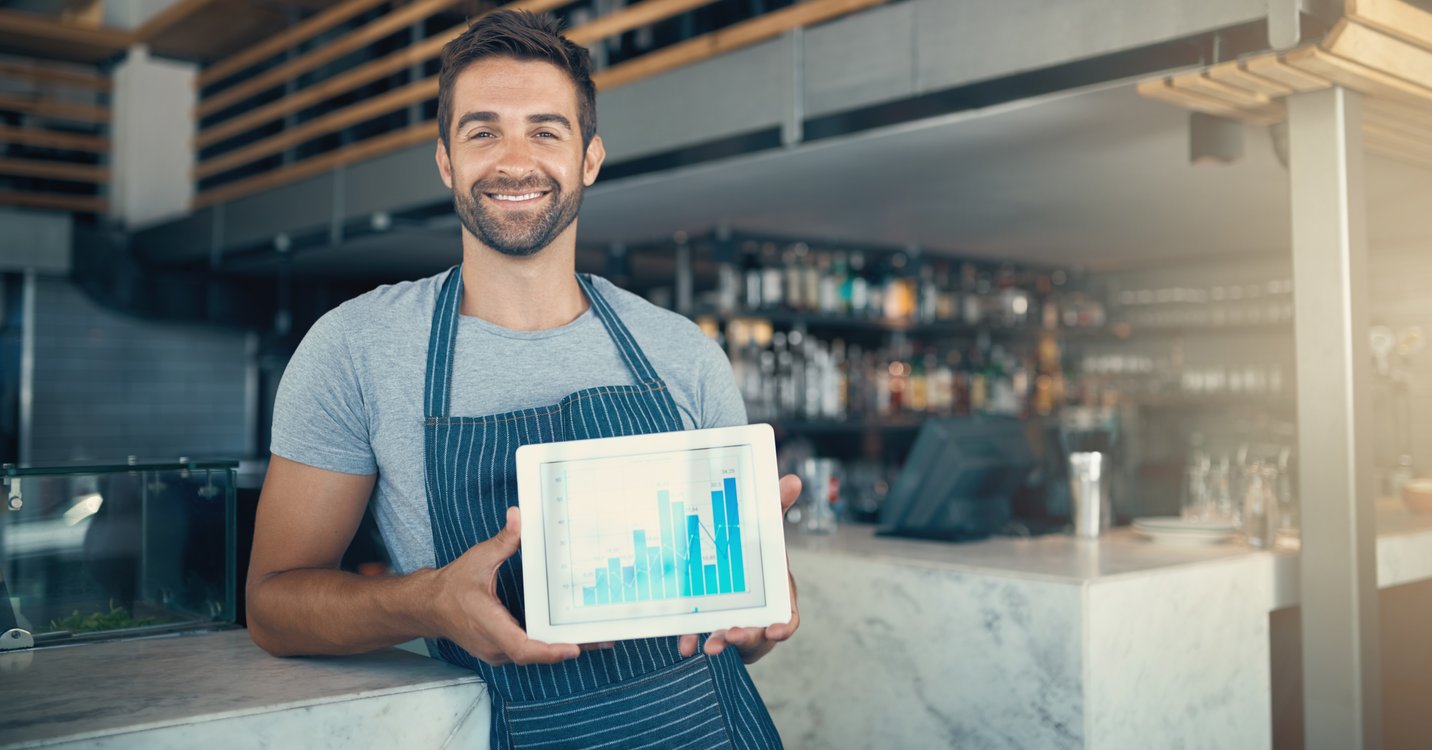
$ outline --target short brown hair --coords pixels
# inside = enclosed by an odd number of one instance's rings
[[[560,22],[550,14],[535,14],[523,11],[499,10],[484,15],[470,24],[468,30],[444,46],[442,51],[437,113],[440,137],[445,149],[450,149],[450,131],[453,118],[452,87],[459,73],[480,60],[495,57],[548,62],[566,72],[573,82],[577,91],[578,119],[584,147],[589,145],[596,132],[595,87],[591,77],[591,64],[588,50],[562,37]]]

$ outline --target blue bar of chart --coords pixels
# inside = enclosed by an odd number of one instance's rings
[[[722,476],[718,481],[706,482],[709,504],[673,501],[670,490],[657,490],[644,502],[651,503],[641,516],[657,519],[657,528],[633,528],[623,531],[628,549],[608,549],[605,564],[577,573],[577,579],[592,583],[580,586],[580,606],[587,607],[746,592],[737,476]]]

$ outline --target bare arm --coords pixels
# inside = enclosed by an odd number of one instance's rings
[[[275,655],[360,653],[422,637],[447,637],[488,663],[549,663],[575,657],[579,652],[575,645],[552,645],[529,639],[495,596],[495,570],[518,549],[519,524],[515,511],[509,515],[507,527],[493,538],[475,546],[443,569],[423,569],[410,575],[379,578],[364,577],[338,570],[341,559],[359,524],[375,480],[373,475],[350,475],[320,469],[273,456],[261,495],[247,585],[248,628],[255,643]]]

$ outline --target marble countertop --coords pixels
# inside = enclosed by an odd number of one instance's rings
[[[1279,603],[1286,603],[1289,590],[1296,590],[1296,550],[1271,552],[1253,549],[1240,542],[1200,547],[1171,546],[1150,542],[1127,528],[1114,529],[1096,542],[1078,540],[1066,535],[1051,535],[1026,539],[998,537],[976,542],[952,543],[876,536],[874,527],[843,524],[834,535],[817,536],[788,530],[786,543],[795,552],[840,555],[971,574],[1081,584],[1119,577],[1136,576],[1176,567],[1217,564],[1259,556],[1277,569]],[[1432,515],[1411,513],[1396,502],[1378,503],[1378,586],[1387,587],[1432,577]]]
[[[487,689],[474,673],[394,648],[357,656],[285,658],[272,657],[253,644],[246,630],[233,630],[42,649],[0,656],[0,747],[22,746],[38,742],[103,736],[118,730],[134,731],[319,704],[471,683],[477,692]]]

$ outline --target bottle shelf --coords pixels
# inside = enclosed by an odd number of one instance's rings
[[[920,336],[940,336],[973,338],[985,332],[995,338],[1030,338],[1046,333],[1058,336],[1102,336],[1111,335],[1102,329],[1088,328],[1063,328],[1050,330],[1032,326],[1008,326],[993,324],[971,324],[951,320],[927,322],[900,319],[878,318],[864,318],[839,314],[782,310],[731,311],[699,310],[690,315],[694,318],[709,317],[725,323],[735,320],[764,320],[776,325],[786,326],[803,325],[809,330],[850,330],[905,333]]]

